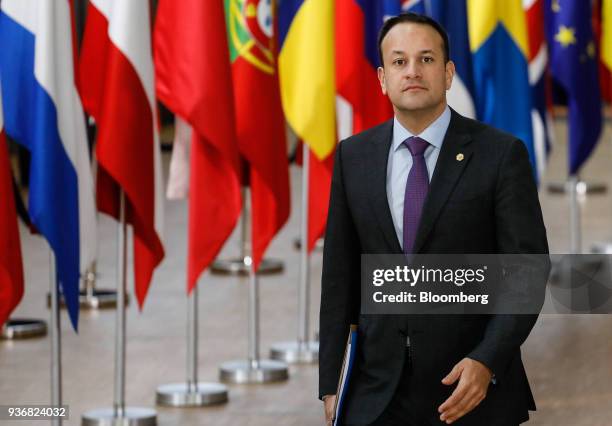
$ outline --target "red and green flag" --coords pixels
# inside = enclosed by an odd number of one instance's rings
[[[277,61],[278,56],[277,13],[275,2],[268,0],[225,0],[225,7],[229,48],[233,82],[236,117],[236,129],[239,152],[247,165],[251,199],[253,258],[255,268],[257,269],[270,242],[288,219],[290,208],[289,181],[285,124],[280,95]]]

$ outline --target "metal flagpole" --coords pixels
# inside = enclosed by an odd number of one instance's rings
[[[600,270],[607,262],[607,256],[599,256],[592,255],[579,257],[573,256],[563,257],[553,264],[553,271],[550,277],[550,283],[553,285],[571,285],[573,270],[577,267],[586,270]],[[573,175],[568,178],[566,186],[566,191],[569,195],[570,221],[570,248],[569,253],[573,255],[579,255],[583,254],[582,249],[581,217],[580,196],[584,197],[584,192],[580,191],[579,186],[581,182],[578,176]],[[592,251],[596,254],[609,254],[605,243],[598,245],[594,245]]]
[[[177,383],[162,385],[157,388],[156,397],[157,404],[166,406],[183,407],[205,406],[223,403],[227,402],[228,398],[227,386],[217,383],[198,383],[198,286],[196,285],[187,299],[187,309],[188,313],[187,330],[187,379],[185,383]]]
[[[282,342],[273,345],[271,349],[271,358],[281,360],[290,363],[313,363],[318,361],[319,346],[318,342],[309,340],[310,306],[310,258],[308,250],[308,205],[310,162],[309,158],[310,156],[308,145],[304,142],[303,147],[302,200],[301,235],[301,258],[300,279],[298,289],[298,336],[296,341]]]
[[[125,297],[127,273],[127,229],[125,217],[125,195],[123,190],[120,191],[118,246],[118,259],[117,257],[118,271],[117,300],[116,323],[115,362],[115,377],[114,400],[113,406],[115,418],[123,418],[125,413],[125,346],[126,320]]]
[[[83,279],[84,287],[80,292],[80,304],[82,308],[90,309],[116,308],[118,300],[118,295],[116,291],[112,289],[102,289],[96,288],[97,270],[97,262],[94,260],[87,270]],[[96,185],[98,162],[94,153],[92,160],[92,171],[94,178],[94,189]],[[88,126],[95,126],[95,120],[89,116]],[[129,305],[129,297],[126,290],[125,297],[125,303]],[[95,137],[90,135],[91,138]]]
[[[243,209],[240,222],[240,254],[238,258],[215,260],[212,264],[210,269],[212,273],[216,274],[249,275],[250,271],[250,257],[248,254],[250,242],[247,234],[248,224],[248,216],[249,212],[245,209]],[[281,273],[284,269],[284,265],[282,261],[277,259],[262,259],[258,272],[260,274],[272,274]],[[242,192],[243,205],[246,205],[246,199],[247,187],[243,187]]]
[[[579,179],[575,174],[569,177],[567,184],[567,191],[569,192],[570,214],[570,250],[572,254],[580,254],[582,250],[581,223],[580,207],[578,203],[578,189]]]
[[[61,357],[61,336],[59,300],[59,291],[56,272],[56,266],[55,257],[51,248],[50,251],[50,282],[51,304],[51,316],[50,320],[51,324],[51,405],[59,408],[62,404],[62,380]],[[52,426],[62,426],[62,419],[58,417],[51,420]]]
[[[116,326],[115,369],[114,398],[113,407],[93,410],[86,413],[82,416],[82,426],[118,426],[122,425],[137,426],[156,426],[156,413],[154,409],[135,407],[125,407],[125,382],[126,370],[125,366],[126,352],[126,302],[125,298],[127,275],[127,228],[125,214],[125,192],[120,189],[119,202],[118,253],[118,267]]]
[[[581,230],[580,207],[578,203],[578,191],[577,186],[580,180],[574,175],[570,175],[565,185],[565,191],[569,196],[568,200],[569,206],[569,227],[570,239],[569,254],[573,255],[581,253]],[[551,272],[550,281],[552,285],[558,285],[562,282],[566,282],[570,278],[571,262],[567,263],[562,256],[559,260],[553,263],[553,268]]]
[[[276,381],[283,381],[288,379],[288,368],[284,362],[266,359],[260,359],[260,352],[259,348],[260,332],[259,280],[258,274],[254,269],[252,263],[252,241],[249,239],[247,255],[245,261],[249,268],[249,294],[248,335],[248,356],[246,360],[231,361],[222,364],[220,368],[220,381],[228,383],[266,383]],[[243,209],[247,211],[247,219],[250,212],[250,197],[245,189]]]

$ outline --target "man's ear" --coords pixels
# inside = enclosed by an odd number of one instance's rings
[[[378,67],[377,70],[378,78],[381,86],[381,90],[383,94],[383,95],[387,95],[386,83],[384,69],[383,67]]]
[[[453,61],[449,60],[446,64],[445,66],[446,70],[446,90],[450,90],[455,73],[455,65]]]

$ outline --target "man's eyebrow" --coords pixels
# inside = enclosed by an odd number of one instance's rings
[[[419,54],[435,54],[436,52],[432,49],[426,49],[419,51]],[[391,53],[394,55],[405,55],[405,52],[401,50],[393,50]]]

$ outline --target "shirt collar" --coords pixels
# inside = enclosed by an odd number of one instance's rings
[[[414,136],[418,136],[425,140],[430,144],[440,150],[451,119],[451,112],[448,104],[443,112],[443,113],[422,132],[418,135],[413,134],[402,126],[396,117],[394,116],[392,149],[395,151],[402,146],[403,142],[408,138]]]

